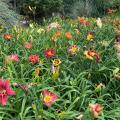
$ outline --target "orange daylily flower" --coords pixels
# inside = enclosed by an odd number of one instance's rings
[[[72,37],[72,36],[70,32],[66,32],[65,35],[65,36],[69,41]]]
[[[12,35],[8,33],[4,34],[4,39],[7,40],[11,40],[12,39]]]
[[[57,31],[51,38],[51,40],[56,41],[59,36],[61,36],[61,32],[59,31]]]

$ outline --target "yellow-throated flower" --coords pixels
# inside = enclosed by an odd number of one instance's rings
[[[93,41],[94,39],[94,32],[88,32],[86,36],[86,39],[89,41]]]
[[[59,66],[61,64],[61,60],[59,59],[56,59],[52,60],[53,65],[55,66]]]
[[[71,55],[76,55],[79,50],[79,47],[75,45],[71,45],[68,49],[68,51],[70,54]]]
[[[100,58],[98,52],[95,50],[86,50],[84,53],[84,54],[86,57],[87,58],[91,60],[97,59],[95,60],[98,62]]]
[[[95,91],[99,91],[104,87],[105,87],[102,83],[98,83],[100,84],[96,85]]]

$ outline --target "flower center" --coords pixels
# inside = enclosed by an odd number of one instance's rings
[[[93,40],[93,35],[89,34],[87,37],[88,40]]]
[[[49,56],[53,55],[53,54],[50,50],[48,53]]]
[[[77,50],[77,48],[76,47],[72,47],[71,51],[74,52],[78,51]]]
[[[6,90],[2,87],[0,87],[0,95],[6,95]]]
[[[44,102],[51,102],[52,100],[51,96],[45,96],[44,98]]]

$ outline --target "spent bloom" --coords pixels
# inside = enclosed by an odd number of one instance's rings
[[[0,79],[0,102],[3,106],[6,105],[8,97],[9,96],[15,95],[15,93],[10,87],[9,81],[7,80]]]
[[[7,40],[11,40],[12,38],[12,34],[7,33],[5,34],[4,35],[4,39]]]
[[[33,64],[40,62],[39,61],[39,56],[37,55],[31,54],[29,57],[29,61]]]
[[[24,45],[26,49],[30,49],[32,45],[30,44],[32,43],[26,42]]]
[[[95,119],[96,118],[97,118],[101,112],[103,108],[100,104],[96,103],[97,104],[91,104],[89,105],[91,113],[92,111],[93,114]]]
[[[19,61],[19,58],[17,54],[12,54],[8,56],[7,56],[6,60],[8,61],[12,61],[17,62]]]
[[[55,55],[55,50],[53,49],[48,49],[44,51],[45,56],[48,58],[53,58],[56,54]]]
[[[53,102],[55,102],[58,98],[58,96],[54,93],[50,91],[46,90],[44,90],[43,92],[42,90],[42,95],[44,104],[49,107],[51,106]]]
[[[68,49],[68,52],[72,55],[76,55],[79,50],[79,47],[75,45],[71,45]]]

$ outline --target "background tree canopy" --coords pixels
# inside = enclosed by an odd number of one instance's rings
[[[49,17],[53,14],[51,13],[59,13],[64,16],[66,17],[70,17],[74,18],[78,16],[100,16],[105,14],[106,13],[106,9],[112,7],[112,8],[116,8],[120,10],[120,0],[0,0],[0,24],[6,23],[6,21],[8,25],[9,23],[13,25],[17,23],[16,22],[18,19],[17,15],[13,10],[17,12],[19,14],[23,15],[28,16],[31,18],[38,18],[39,21],[39,18],[48,17]]]

